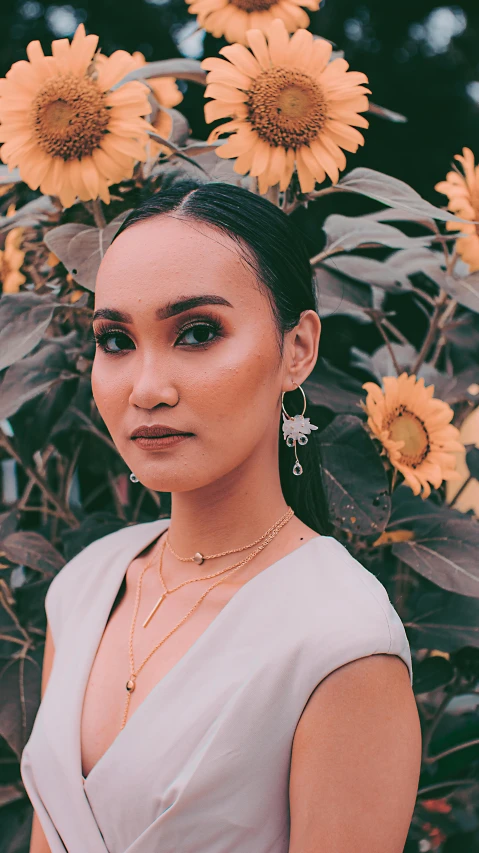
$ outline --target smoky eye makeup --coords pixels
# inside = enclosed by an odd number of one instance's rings
[[[223,322],[219,316],[212,312],[193,315],[187,320],[176,320],[173,327],[174,346],[185,347],[189,349],[198,349],[205,348],[223,336],[224,332]],[[98,321],[93,331],[90,339],[107,355],[119,355],[135,348],[132,340],[127,331],[104,322]],[[114,339],[113,350],[109,343],[110,339]]]

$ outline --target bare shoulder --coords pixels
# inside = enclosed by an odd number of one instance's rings
[[[320,849],[324,853],[337,853],[341,850],[353,849],[358,853],[402,853],[410,824],[417,794],[421,759],[421,734],[419,717],[407,666],[401,658],[393,654],[372,654],[349,662],[330,673],[317,687],[310,697],[297,726],[293,743],[290,781],[291,839],[290,853],[311,853]]]

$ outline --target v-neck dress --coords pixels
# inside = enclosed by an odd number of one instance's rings
[[[260,572],[238,590],[173,668],[156,684],[85,779],[82,774],[80,728],[82,706],[90,671],[114,602],[130,562],[168,527],[170,518],[125,527],[91,543],[60,570],[48,589],[45,607],[55,646],[55,658],[48,683],[20,762],[23,782],[53,853],[288,853],[290,829],[288,793],[292,744],[296,726],[311,694],[326,675],[350,661],[377,653],[397,655],[407,664],[412,685],[412,661],[405,629],[381,582],[332,537],[316,536]]]

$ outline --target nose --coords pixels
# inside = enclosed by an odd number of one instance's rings
[[[133,385],[129,397],[129,403],[131,406],[147,410],[153,409],[161,405],[173,407],[178,403],[179,397],[178,392],[173,382],[166,379],[164,375],[158,371],[157,365],[144,364],[133,379]]]

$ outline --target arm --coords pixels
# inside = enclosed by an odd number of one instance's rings
[[[47,629],[44,653],[42,671],[41,697],[43,698],[47,685],[53,663],[54,655],[54,648],[53,641],[50,629],[47,623]],[[51,853],[49,845],[46,839],[35,811],[33,815],[32,829],[29,853]]]
[[[291,831],[289,853],[385,853],[403,853],[417,795],[421,758],[421,734],[419,716],[406,665],[397,655],[374,654],[348,663],[329,674],[311,695],[297,726],[293,742],[290,782]]]

